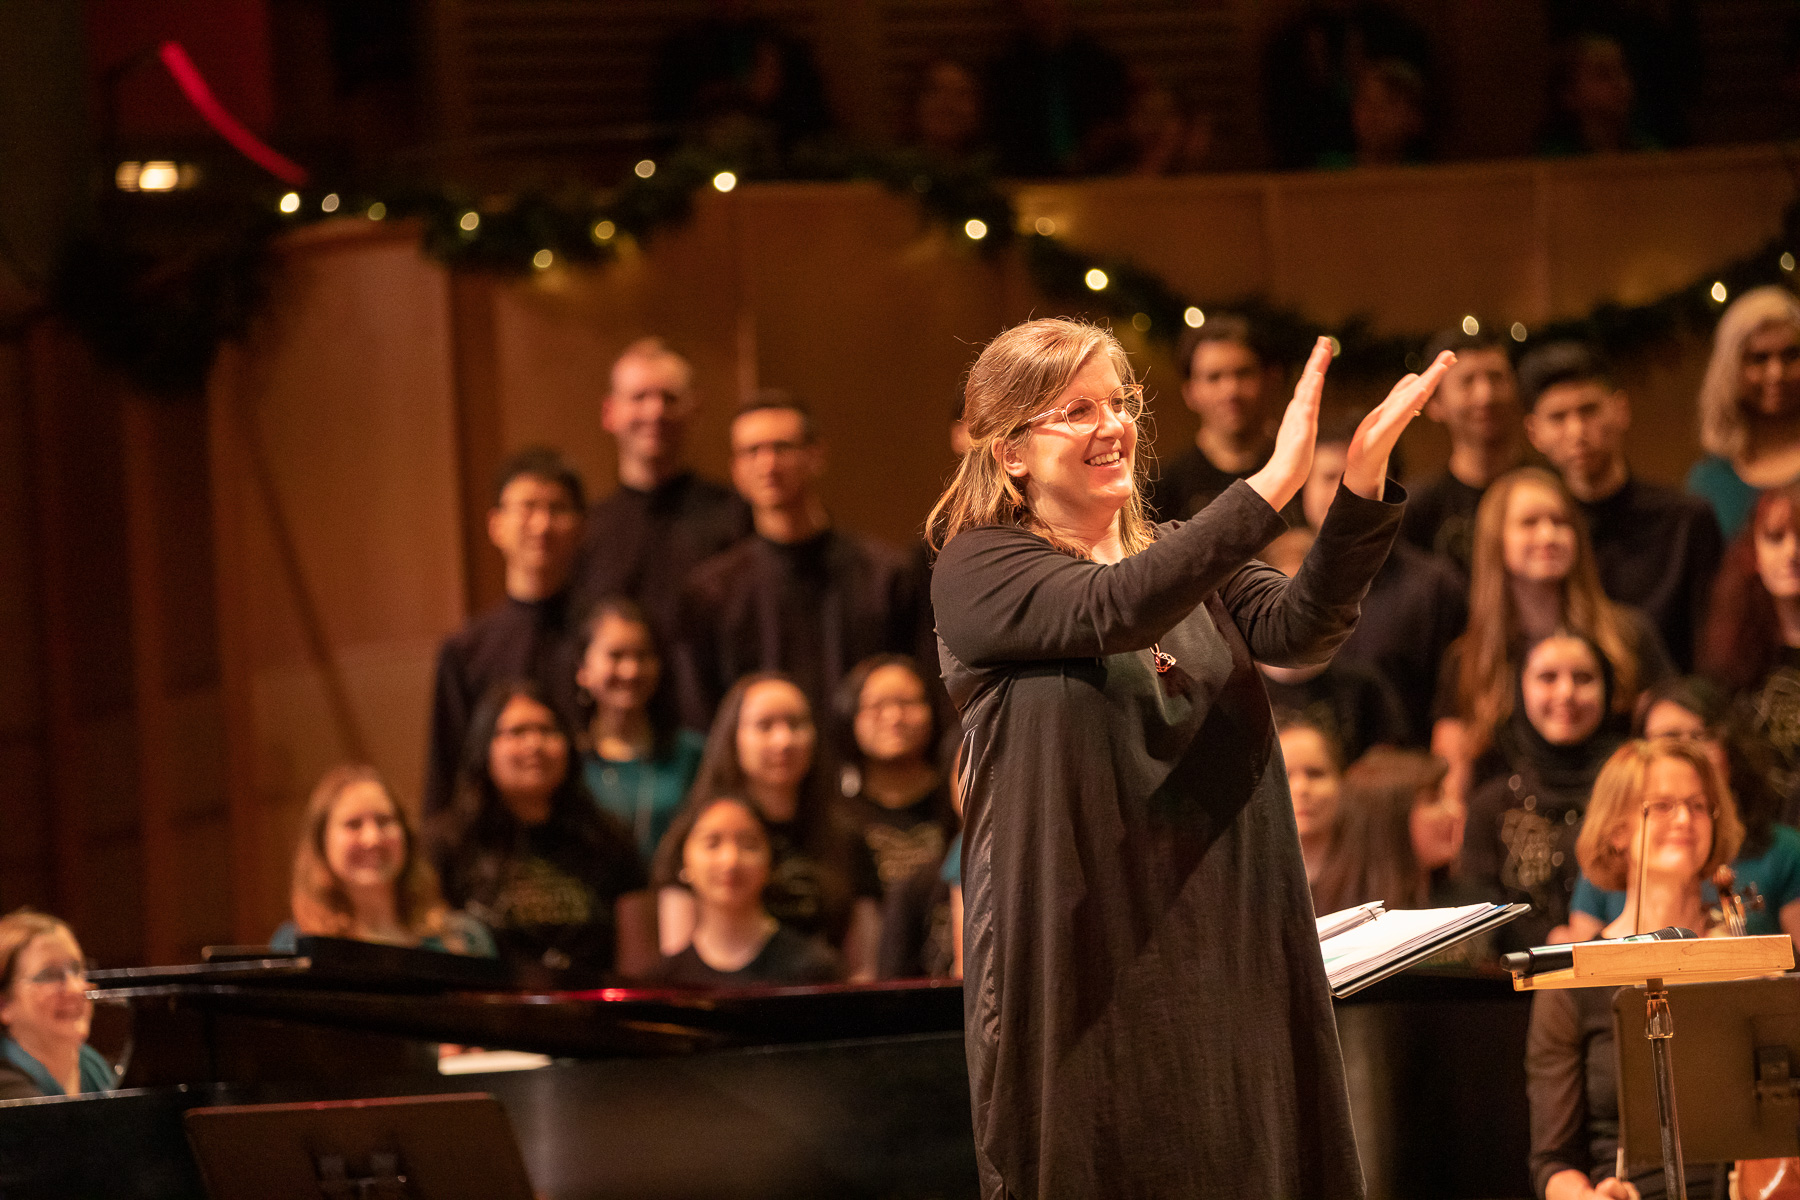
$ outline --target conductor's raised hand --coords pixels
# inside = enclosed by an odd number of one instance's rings
[[[1325,373],[1332,356],[1329,338],[1320,337],[1316,343],[1277,431],[1274,448],[1268,461],[1260,470],[1246,478],[1246,482],[1276,510],[1281,510],[1298,494],[1310,473],[1317,434]]]
[[[1384,401],[1364,417],[1353,436],[1347,452],[1342,485],[1359,496],[1377,500],[1382,499],[1390,454],[1409,423],[1420,414],[1446,372],[1456,360],[1452,352],[1444,351],[1422,374],[1404,376],[1394,387]]]

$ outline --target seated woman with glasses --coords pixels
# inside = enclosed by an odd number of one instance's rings
[[[1743,834],[1732,798],[1711,756],[1692,740],[1631,741],[1618,749],[1600,771],[1576,847],[1581,868],[1599,887],[1625,892],[1624,911],[1601,931],[1603,937],[1620,937],[1673,925],[1708,934],[1708,914],[1701,889],[1714,870],[1734,856]],[[1661,1170],[1627,1181],[1613,1177],[1618,1143],[1619,1115],[1611,988],[1537,991],[1530,1019],[1526,1059],[1532,1136],[1530,1167],[1536,1191],[1547,1200],[1626,1199],[1654,1183],[1660,1190]],[[1724,1200],[1722,1164],[1687,1163],[1687,1184],[1692,1200]]]
[[[497,955],[493,938],[479,921],[447,906],[407,814],[376,771],[367,765],[344,765],[327,772],[311,794],[295,856],[291,897],[293,918],[279,927],[269,941],[274,950],[293,951],[299,935],[328,936],[484,957]]]
[[[888,902],[897,888],[927,866],[939,867],[958,826],[943,773],[933,759],[942,727],[918,664],[909,656],[888,654],[870,657],[852,669],[840,686],[835,703],[843,768],[843,797],[838,807],[860,834],[875,861]]]
[[[655,912],[642,863],[627,830],[588,795],[574,763],[571,732],[536,684],[517,680],[492,689],[474,710],[452,806],[432,817],[431,839],[448,898],[468,909],[493,931],[502,958],[529,982],[547,969],[598,983],[616,974],[639,976],[656,965]]]
[[[103,1056],[87,1045],[93,1006],[87,994],[87,970],[80,946],[68,926],[59,919],[22,908],[0,919],[0,1023],[6,1034],[0,1038],[0,1101],[110,1091],[116,1086],[116,1075]]]

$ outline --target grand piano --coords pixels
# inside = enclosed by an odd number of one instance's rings
[[[977,1195],[958,983],[943,980],[712,992],[619,988],[582,991],[519,987],[490,962],[308,937],[293,957],[236,956],[189,966],[96,972],[97,1035],[125,1066],[119,1094],[0,1103],[0,1198],[66,1200],[90,1196],[199,1200],[206,1195],[182,1129],[192,1107],[490,1092],[507,1112],[536,1191],[547,1200],[854,1197],[959,1200]],[[1501,975],[1411,971],[1338,1003],[1353,1110],[1371,1198],[1527,1197],[1523,1061],[1526,1003]],[[444,1074],[439,1043],[550,1056],[538,1069]]]

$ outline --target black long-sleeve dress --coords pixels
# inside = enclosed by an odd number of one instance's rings
[[[1292,581],[1252,557],[1285,529],[1279,514],[1240,482],[1187,522],[1163,526],[1156,544],[1114,566],[1074,559],[1015,526],[966,529],[943,549],[932,591],[947,687],[962,714],[969,785],[964,843],[966,1018],[976,1143],[984,1197],[1357,1197],[1363,1194],[1333,1013],[1271,711],[1253,660],[1298,666],[1324,659],[1346,637],[1399,525],[1401,488],[1390,483],[1388,503],[1340,492],[1303,567]],[[1166,675],[1153,670],[1152,645],[1177,659]]]

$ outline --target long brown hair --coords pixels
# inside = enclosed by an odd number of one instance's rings
[[[1560,477],[1538,467],[1522,467],[1503,475],[1490,486],[1477,508],[1470,593],[1470,617],[1466,631],[1454,644],[1460,660],[1455,685],[1456,714],[1468,723],[1472,749],[1477,753],[1491,744],[1495,731],[1511,716],[1517,670],[1512,661],[1523,636],[1504,558],[1504,525],[1512,496],[1522,486],[1537,486],[1557,496],[1575,532],[1576,548],[1570,571],[1561,584],[1561,627],[1594,643],[1608,659],[1614,678],[1613,711],[1628,715],[1635,705],[1640,676],[1635,640],[1619,608],[1606,597],[1600,583],[1591,542],[1582,513]]]
[[[1733,693],[1756,687],[1777,663],[1784,643],[1775,603],[1762,580],[1757,564],[1756,540],[1761,532],[1789,524],[1800,530],[1800,483],[1763,491],[1742,531],[1728,546],[1715,579],[1708,616],[1701,634],[1697,658],[1700,672]]]
[[[434,871],[426,860],[411,819],[377,771],[366,764],[344,764],[330,770],[320,780],[310,796],[296,850],[291,884],[291,905],[295,924],[301,934],[340,937],[354,936],[355,912],[342,883],[330,867],[325,854],[325,836],[332,812],[342,795],[354,785],[369,783],[381,788],[399,824],[404,842],[404,858],[394,884],[396,915],[402,926],[418,938],[443,935],[447,909]]]
[[[1704,882],[1720,866],[1733,861],[1745,834],[1732,793],[1710,756],[1696,742],[1672,738],[1630,741],[1614,752],[1598,775],[1576,844],[1576,854],[1583,873],[1599,888],[1612,891],[1626,891],[1630,882],[1630,837],[1622,836],[1642,813],[1650,766],[1659,759],[1672,758],[1685,762],[1695,770],[1713,807],[1711,849],[1698,874]]]
[[[1315,886],[1316,907],[1322,911],[1333,911],[1380,899],[1393,909],[1426,907],[1431,878],[1419,860],[1412,841],[1411,814],[1421,792],[1438,788],[1447,774],[1447,763],[1424,752],[1377,746],[1346,769],[1342,777],[1338,823],[1332,852]]]
[[[1126,386],[1136,383],[1125,349],[1108,329],[1071,318],[1043,318],[1014,326],[991,340],[971,367],[965,385],[963,417],[970,445],[926,521],[926,541],[938,551],[963,529],[985,525],[1019,525],[1044,538],[1058,549],[1081,558],[1087,554],[1057,537],[1033,515],[1023,489],[996,461],[996,446],[1029,438],[1028,422],[1064,391],[1093,354],[1105,354]],[[1150,430],[1141,425],[1135,454],[1133,495],[1119,515],[1121,545],[1128,556],[1146,548],[1156,537],[1143,499],[1150,461]]]

